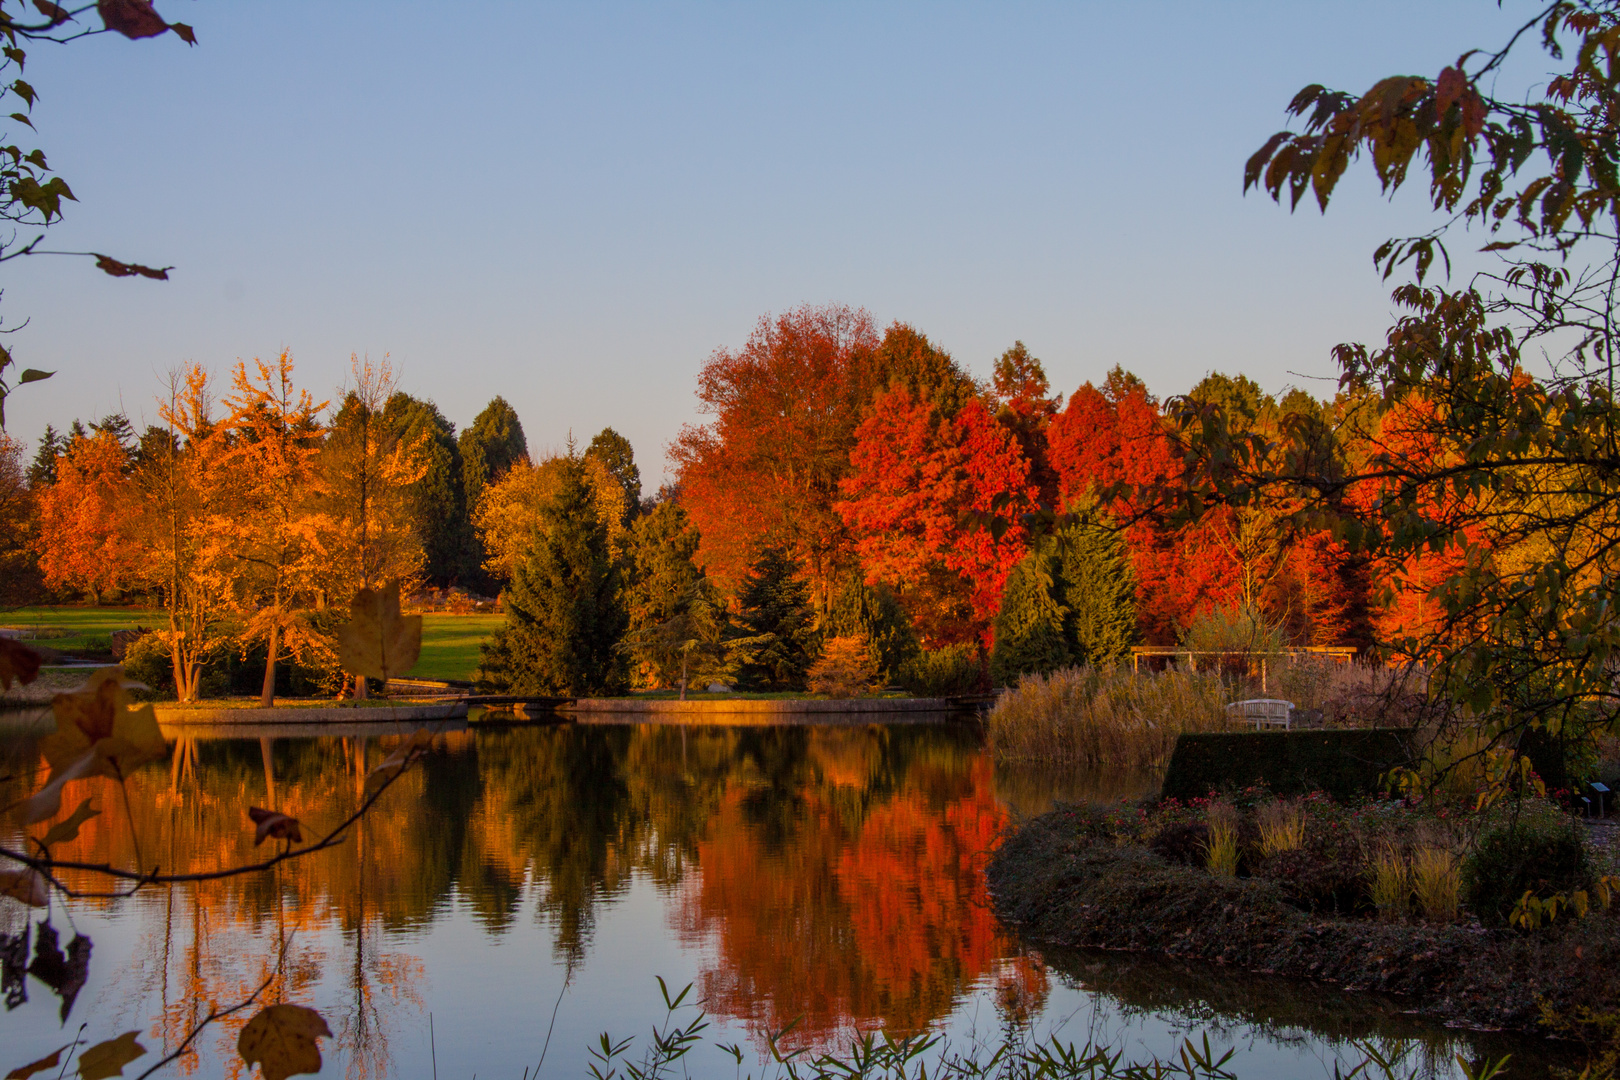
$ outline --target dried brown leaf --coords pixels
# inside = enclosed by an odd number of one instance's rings
[[[37,677],[42,661],[41,655],[36,651],[10,638],[0,636],[0,689],[9,690],[14,681],[26,685],[33,682]]]
[[[300,827],[300,823],[297,819],[275,811],[252,806],[248,811],[249,818],[257,825],[255,846],[259,845],[268,837],[287,840],[294,843],[301,843],[303,839]]]
[[[253,1017],[242,1030],[238,1043],[238,1050],[247,1066],[259,1063],[264,1080],[283,1080],[292,1075],[318,1072],[323,1065],[316,1037],[331,1037],[331,1032],[323,1018],[314,1009],[290,1004],[279,1004],[266,1007]]]
[[[92,817],[97,816],[102,812],[93,807],[91,799],[85,799],[69,817],[51,827],[41,841],[42,845],[48,848],[53,844],[67,842],[76,838],[82,825]]]
[[[156,13],[150,0],[98,0],[97,9],[107,29],[112,30],[132,39],[156,36],[168,30],[168,24]]]
[[[0,869],[0,895],[9,896],[31,907],[44,907],[48,905],[49,896],[46,878],[36,870],[25,867]]]
[[[402,616],[400,612],[400,582],[396,578],[380,589],[362,589],[351,604],[351,621],[338,631],[339,659],[343,668],[351,674],[382,680],[405,675],[415,664],[421,652],[422,616]]]
[[[137,1032],[131,1030],[114,1039],[105,1041],[89,1048],[79,1056],[79,1074],[83,1080],[99,1080],[122,1075],[123,1066],[144,1055],[147,1051],[136,1039]]]

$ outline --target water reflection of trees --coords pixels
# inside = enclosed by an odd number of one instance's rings
[[[600,912],[640,873],[670,894],[675,929],[716,957],[700,986],[714,1011],[746,1020],[757,1034],[804,1013],[803,1031],[816,1041],[872,1023],[912,1032],[949,1013],[957,997],[983,977],[1000,975],[1008,1002],[1038,1003],[1046,985],[1038,967],[1022,961],[991,915],[979,866],[1003,821],[989,765],[971,734],[951,727],[706,729],[566,726],[451,733],[364,818],[346,844],[264,873],[170,889],[128,976],[164,1003],[153,1036],[172,1047],[209,1008],[240,999],[269,974],[289,933],[294,944],[267,1000],[287,1000],[318,981],[343,999],[328,1014],[355,1077],[387,1072],[389,1032],[419,1020],[423,964],[384,932],[424,926],[461,907],[497,938],[528,912],[550,925],[558,958],[579,962],[591,947]],[[141,850],[169,872],[200,871],[250,861],[255,854],[245,808],[268,804],[321,832],[357,806],[364,773],[391,749],[394,739],[183,740],[170,766],[149,768],[132,779],[130,793]],[[130,838],[121,812],[94,818],[58,857],[92,862],[129,860]],[[227,1022],[216,1035],[222,1049],[234,1042],[239,1028]],[[118,809],[110,788],[99,795],[104,809]]]

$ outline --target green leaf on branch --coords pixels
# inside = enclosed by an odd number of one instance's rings
[[[50,378],[56,372],[50,372],[30,368],[24,370],[21,374],[19,381],[19,385],[35,382]]]
[[[52,218],[61,216],[60,204],[62,199],[77,201],[65,181],[55,176],[45,184],[41,184],[31,176],[12,181],[10,188],[11,197],[25,206],[40,211],[48,223]]]

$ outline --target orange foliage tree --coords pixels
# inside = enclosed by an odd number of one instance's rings
[[[227,538],[237,586],[237,600],[245,617],[248,640],[263,638],[268,646],[261,702],[266,708],[274,702],[276,667],[283,647],[290,650],[327,649],[326,643],[299,618],[300,608],[309,602],[323,567],[326,520],[317,507],[325,486],[316,464],[321,435],[319,413],[326,405],[294,387],[292,357],[284,349],[272,366],[256,359],[252,374],[240,360],[233,371],[232,393],[224,402],[232,410],[226,422],[230,441],[224,458],[231,490],[214,522],[219,535]]]
[[[834,587],[846,546],[842,520],[833,508],[865,408],[872,395],[873,357],[880,343],[866,311],[835,306],[798,308],[774,318],[763,317],[741,350],[718,349],[700,372],[698,394],[702,409],[715,417],[708,425],[686,427],[668,451],[679,476],[680,498],[702,535],[700,559],[718,580],[734,589],[742,580],[752,557],[763,543],[786,547],[805,568],[822,608]]]
[[[56,481],[37,492],[39,515],[39,563],[46,584],[51,588],[81,591],[98,605],[105,593],[131,585],[137,573],[140,549],[132,530],[136,508],[128,452],[110,431],[75,436],[56,462]]]

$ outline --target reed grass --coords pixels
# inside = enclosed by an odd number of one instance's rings
[[[1410,869],[1402,853],[1392,845],[1385,844],[1376,849],[1368,861],[1368,874],[1372,900],[1381,917],[1392,920],[1404,917],[1409,912],[1412,887]]]
[[[1164,766],[1180,732],[1227,730],[1225,707],[1230,695],[1218,675],[1177,670],[1138,674],[1124,667],[1100,668],[1090,666],[1056,671],[1049,676],[1028,675],[1001,697],[987,718],[990,745],[999,758],[1144,768]]]
[[[1304,807],[1298,801],[1277,801],[1260,807],[1257,813],[1261,852],[1267,857],[1286,851],[1299,850],[1304,842],[1306,818]]]
[[[1235,878],[1238,862],[1238,840],[1239,818],[1236,809],[1227,804],[1218,803],[1211,806],[1206,815],[1209,836],[1206,848],[1206,868],[1216,877]]]
[[[1432,920],[1448,922],[1456,919],[1460,910],[1461,870],[1460,862],[1451,850],[1441,846],[1425,845],[1415,849],[1411,864],[1411,882],[1418,906],[1426,917]]]

